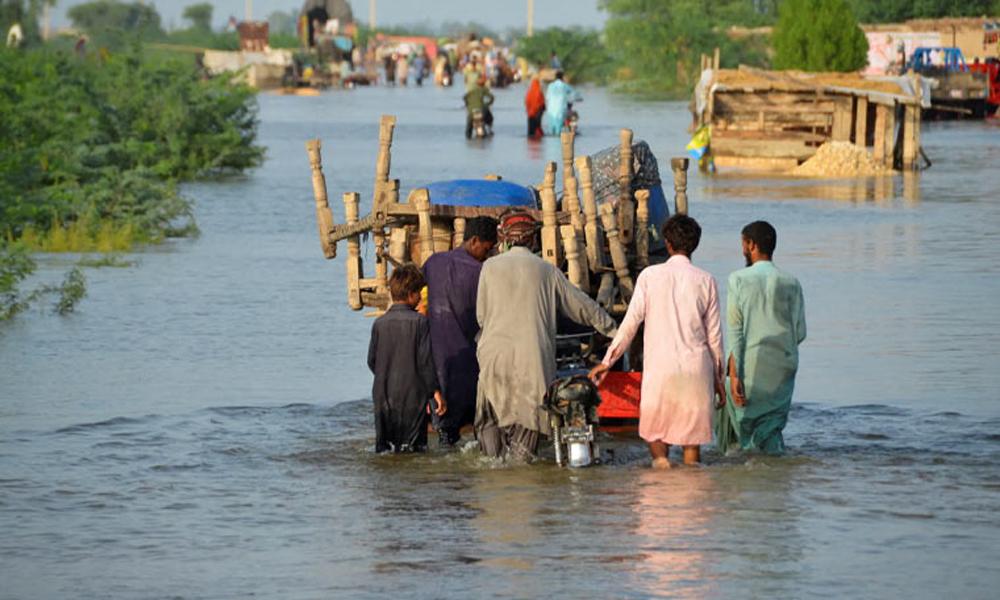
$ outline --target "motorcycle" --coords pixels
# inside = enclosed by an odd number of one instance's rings
[[[579,113],[573,108],[573,102],[568,103],[566,115],[564,122],[564,128],[574,134],[578,132]]]
[[[472,113],[472,138],[485,138],[492,135],[492,131],[485,121],[484,112],[481,110],[474,110]]]
[[[596,428],[599,423],[597,412],[601,399],[596,387],[586,374],[588,361],[594,342],[592,333],[557,335],[557,378],[549,387],[543,401],[543,408],[548,411],[556,462],[560,466],[569,466],[575,468],[585,467],[600,461],[600,452],[596,439]]]

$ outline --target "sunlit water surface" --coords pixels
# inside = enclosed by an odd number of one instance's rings
[[[852,597],[989,598],[1000,584],[1000,405],[994,353],[1000,332],[1000,175],[1000,126],[980,123],[925,126],[924,145],[935,166],[920,176],[833,182],[730,176],[690,178],[691,211],[705,230],[694,259],[722,282],[741,265],[738,230],[750,220],[767,219],[779,229],[778,263],[802,279],[809,323],[784,458],[722,457],[709,450],[705,468],[650,472],[641,445],[627,434],[605,442],[616,451],[611,465],[580,471],[559,470],[550,465],[503,469],[468,451],[413,457],[376,457],[371,453],[370,376],[363,361],[371,320],[346,308],[342,261],[325,262],[319,250],[304,140],[320,136],[336,220],[343,221],[340,193],[359,190],[369,207],[380,114],[399,116],[392,167],[405,192],[425,181],[499,173],[510,181],[537,183],[545,160],[560,160],[558,140],[525,141],[520,88],[498,92],[496,137],[485,142],[465,142],[460,91],[425,88],[330,92],[318,97],[261,96],[261,142],[268,147],[268,162],[246,177],[187,186],[203,235],[132,254],[133,268],[88,270],[89,296],[69,318],[33,311],[0,328],[0,598],[468,597]],[[590,153],[617,142],[617,128],[630,127],[650,143],[668,180],[668,158],[682,153],[689,119],[684,103],[639,103],[587,89],[577,151]],[[45,257],[38,281],[58,278],[72,258]]]

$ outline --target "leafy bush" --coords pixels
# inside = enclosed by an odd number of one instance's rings
[[[257,119],[253,91],[224,77],[203,81],[189,60],[150,60],[137,48],[108,56],[80,58],[70,53],[43,49],[26,52],[0,50],[0,146],[6,150],[0,154],[0,232],[12,240],[25,235],[49,239],[39,249],[89,250],[98,248],[102,237],[116,250],[126,238],[128,243],[158,240],[175,229],[178,219],[191,221],[189,202],[177,194],[177,182],[212,173],[247,169],[261,162],[263,149],[255,145]],[[96,242],[82,247],[66,242],[62,248],[57,237],[70,234]]]
[[[867,39],[845,0],[784,0],[779,11],[779,19],[774,29],[772,40],[775,52],[774,65],[780,69],[795,69],[814,72],[831,71],[855,71],[866,67],[868,46]]]
[[[213,13],[213,5],[207,2],[202,2],[186,6],[183,11],[182,17],[191,23],[192,28],[205,31],[210,31]]]
[[[28,306],[28,300],[20,295],[19,284],[35,270],[36,264],[23,246],[0,244],[0,321],[7,320]]]

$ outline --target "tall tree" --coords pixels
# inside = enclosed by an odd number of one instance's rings
[[[599,31],[579,28],[566,29],[554,27],[538,31],[532,36],[519,39],[516,47],[518,55],[522,56],[530,62],[537,65],[544,65],[548,63],[551,53],[555,52],[560,59],[565,73],[575,82],[602,82],[609,73],[610,57],[602,41]]]
[[[293,35],[296,33],[297,15],[294,11],[273,11],[268,15],[267,20],[269,24],[269,31],[274,34],[284,34]]]
[[[189,21],[194,29],[202,31],[210,31],[213,13],[213,6],[207,2],[198,3],[186,6],[182,14],[184,19]]]
[[[140,2],[125,3],[115,0],[97,0],[74,6],[69,10],[68,15],[75,27],[84,31],[94,39],[112,46],[120,44],[126,37],[135,36],[144,39],[160,39],[164,34],[161,25],[161,18],[154,6]]]
[[[602,0],[601,6],[609,15],[605,31],[607,47],[613,52],[619,65],[618,78],[623,81],[623,86],[643,93],[685,95],[697,80],[700,54],[711,54],[716,47],[721,48],[723,64],[731,66],[741,63],[762,65],[766,60],[761,49],[744,40],[734,40],[725,33],[730,25],[758,26],[773,22],[774,0],[720,0],[709,2],[698,0]]]
[[[846,0],[786,0],[780,5],[778,22],[773,31],[772,42],[775,53],[774,66],[780,69],[795,69],[814,72],[829,71],[855,71],[866,67],[868,46],[867,40]]]

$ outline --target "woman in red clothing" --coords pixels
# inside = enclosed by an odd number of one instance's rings
[[[528,137],[539,138],[543,135],[541,127],[541,119],[545,109],[545,100],[541,88],[538,76],[536,74],[531,81],[525,99],[525,104],[528,120]]]

